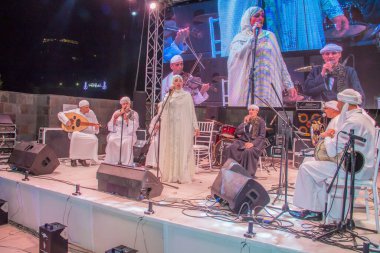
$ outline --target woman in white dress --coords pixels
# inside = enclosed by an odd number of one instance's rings
[[[162,180],[166,182],[179,183],[190,183],[195,172],[195,165],[193,152],[194,134],[199,136],[199,130],[194,105],[191,94],[183,89],[183,80],[181,76],[175,75],[172,80],[172,85],[171,90],[163,100],[168,100],[163,110],[161,122],[160,135],[160,156],[159,163],[162,174]]]

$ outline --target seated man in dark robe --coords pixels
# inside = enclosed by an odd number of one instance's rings
[[[266,133],[265,122],[262,118],[258,117],[259,107],[253,104],[248,107],[249,114],[244,117],[244,121],[236,128],[235,134],[238,138],[228,147],[224,150],[224,154],[223,156],[224,160],[223,164],[229,157],[233,159],[242,165],[248,172],[254,178],[257,168],[257,164],[262,151],[265,145],[265,135]]]

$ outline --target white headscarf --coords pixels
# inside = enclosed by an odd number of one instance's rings
[[[127,103],[129,103],[130,105],[131,101],[130,98],[126,96],[122,97],[120,100],[120,104]]]
[[[172,57],[170,61],[170,64],[178,63],[179,62],[183,62],[183,58],[179,55],[176,55]]]
[[[345,122],[347,118],[346,113],[348,111],[349,105],[360,105],[362,102],[362,97],[360,93],[352,89],[346,89],[341,92],[337,94],[338,101],[340,101],[344,103],[344,104],[340,113],[339,121],[338,122],[338,126],[342,126],[344,122]]]
[[[324,103],[324,108],[328,108],[332,109],[336,111],[339,111],[339,109],[337,105],[338,105],[338,102],[334,100],[329,101]]]
[[[89,102],[86,100],[81,100],[79,103],[79,107],[89,106]]]
[[[259,7],[255,6],[247,9],[244,13],[241,20],[241,31],[247,30],[251,30],[252,28],[250,21],[252,16],[253,16],[257,13],[261,11],[263,11],[263,9]]]
[[[254,104],[252,104],[248,106],[248,110],[252,110],[251,109],[259,111],[260,108],[256,105]]]

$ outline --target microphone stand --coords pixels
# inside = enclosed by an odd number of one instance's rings
[[[143,149],[138,159],[139,163],[141,164],[145,164],[145,159],[150,146],[151,142],[154,137],[153,133],[154,133],[156,127],[158,123],[160,128],[161,126],[161,120],[162,114],[167,103],[169,99],[174,92],[174,88],[171,92],[170,90],[167,98],[165,99],[157,118],[155,122],[151,132],[149,134],[149,138],[147,143],[145,144]],[[157,171],[156,175],[162,184],[176,189],[180,188],[166,183],[161,182],[161,178],[159,176],[160,169],[159,165],[159,161],[160,155],[159,148],[161,131],[159,129],[158,142],[158,147],[157,154],[158,152],[157,161]]]
[[[247,99],[246,106],[248,106],[250,101],[252,102],[250,103],[254,103],[255,91],[255,85],[254,81],[255,69],[256,55],[258,38],[259,34],[259,29],[257,26],[254,31],[255,37],[254,46],[252,56],[252,65],[250,70],[249,79],[249,87],[247,95]]]
[[[121,117],[121,130],[120,143],[119,154],[119,158],[118,165],[122,165],[121,159],[122,151],[123,134],[124,119],[125,113],[125,112],[118,117]]]

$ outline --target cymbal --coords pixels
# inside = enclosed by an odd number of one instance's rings
[[[227,80],[227,76],[218,75],[213,77],[212,76],[212,81],[215,82],[220,82],[224,79],[225,80]]]
[[[313,66],[303,66],[305,67],[301,67],[294,70],[296,72],[310,72],[312,70]]]
[[[217,13],[207,13],[205,14],[198,15],[193,18],[193,22],[196,23],[204,23],[208,22],[210,17],[215,18],[219,17]]]
[[[220,125],[224,125],[224,124],[220,122],[213,119],[204,119],[207,121],[212,121],[215,123],[213,124]]]

